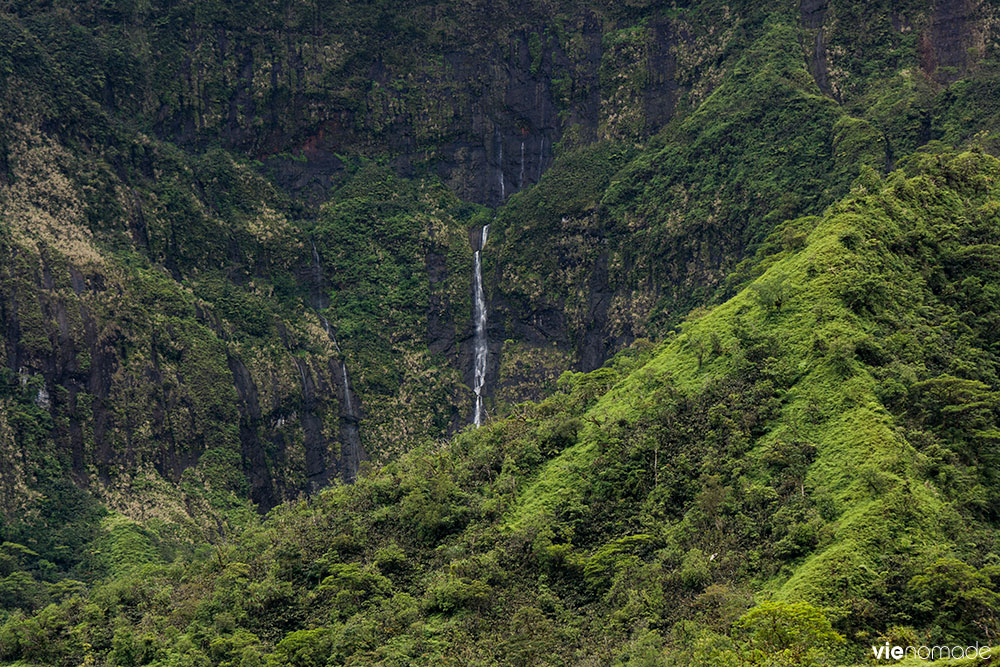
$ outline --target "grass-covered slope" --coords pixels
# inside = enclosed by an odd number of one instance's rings
[[[520,375],[536,385],[547,368],[536,361],[550,355],[549,366],[558,366],[567,355],[576,369],[593,370],[612,353],[638,337],[661,338],[690,308],[708,301],[748,251],[757,247],[782,219],[818,212],[844,193],[862,165],[882,166],[885,145],[876,129],[863,118],[850,116],[836,102],[820,93],[799,54],[794,17],[775,15],[750,28],[744,25],[726,44],[716,85],[697,106],[681,114],[643,145],[606,141],[562,153],[536,187],[515,196],[499,212],[486,265],[495,271],[494,318],[508,340],[501,356],[499,402],[517,400]]]
[[[54,605],[10,617],[0,630],[0,658],[32,664],[526,664],[849,664],[864,661],[870,645],[885,638],[904,643],[983,641],[996,633],[1000,580],[997,562],[998,331],[994,306],[1000,286],[1000,161],[981,153],[942,154],[918,153],[884,180],[869,169],[825,215],[788,221],[771,238],[763,274],[713,310],[696,312],[662,345],[634,347],[597,372],[564,375],[557,394],[441,446],[418,448],[352,486],[331,489],[312,501],[281,508],[244,535],[168,565],[120,562],[114,578],[88,589],[50,587]]]

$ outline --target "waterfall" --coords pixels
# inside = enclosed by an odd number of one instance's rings
[[[319,317],[323,326],[323,328],[329,339],[333,345],[338,357],[343,358],[343,354],[336,338],[332,331],[327,318],[321,313],[319,313]]]
[[[312,399],[311,390],[305,371],[303,364],[298,358],[294,358],[294,362],[299,373],[303,391],[303,397],[306,402],[311,402]]]
[[[322,294],[323,276],[319,255],[312,235],[310,233],[310,241],[313,259],[313,266],[316,282],[321,294]]]
[[[310,235],[310,242],[312,251],[313,263],[313,268],[317,289],[317,296],[313,304],[325,332],[332,343],[337,353],[338,357],[343,357],[340,347],[331,329],[328,319],[322,312],[324,307],[323,302],[323,289],[324,279],[319,254],[312,235]]]
[[[342,382],[343,400],[341,405],[340,426],[341,452],[341,477],[346,482],[352,482],[356,477],[362,461],[367,460],[368,456],[361,441],[359,426],[361,416],[356,410],[348,377],[346,363],[342,360],[340,366]]]
[[[353,408],[346,365],[342,360],[341,365],[343,388],[347,415],[352,418],[356,418]]]
[[[520,167],[518,188],[523,190],[524,186],[525,166],[525,144],[522,139],[520,147]]]
[[[503,171],[503,142],[498,127],[495,130],[495,142],[497,146],[497,150],[498,156],[497,163],[498,181],[500,189],[500,202],[502,203],[505,199],[505,183]]]
[[[356,411],[351,392],[345,358],[327,318],[322,312],[324,308],[324,278],[319,254],[313,237],[310,235],[314,271],[317,288],[317,295],[313,305],[324,329],[335,350],[340,362],[340,373],[342,380],[342,397],[340,423],[341,460],[339,468],[342,479],[347,482],[353,481],[357,474],[361,461],[367,460],[367,454],[362,444],[359,431],[360,414]],[[299,371],[305,384],[306,378],[300,365]]]
[[[499,182],[501,194],[501,202],[505,200],[505,184],[502,164],[503,160],[503,147],[501,142],[500,146],[498,162]]]
[[[475,396],[475,410],[473,422],[477,428],[481,425],[483,417],[483,400],[482,391],[485,384],[488,351],[486,331],[487,315],[482,276],[482,264],[481,257],[482,251],[486,244],[489,230],[489,223],[481,229],[481,236],[478,249],[474,253],[474,322],[475,326],[474,343],[474,379],[473,388]]]

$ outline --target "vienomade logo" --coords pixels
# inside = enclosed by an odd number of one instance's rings
[[[990,646],[981,646],[977,643],[973,646],[911,646],[890,645],[888,641],[881,645],[872,645],[872,652],[875,660],[901,660],[905,658],[916,658],[924,660],[956,659],[963,658],[978,658],[986,660],[992,658]]]

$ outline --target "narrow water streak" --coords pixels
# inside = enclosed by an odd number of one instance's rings
[[[310,241],[312,252],[313,262],[313,266],[315,277],[319,290],[322,291],[323,283],[323,275],[319,255],[314,239],[310,234]]]
[[[328,320],[322,311],[326,307],[324,296],[324,277],[320,257],[313,237],[310,236],[314,273],[317,288],[313,305],[328,338],[331,342],[340,361],[341,371],[343,402],[340,423],[341,454],[340,459],[340,475],[345,482],[352,482],[358,473],[361,461],[368,458],[360,438],[359,425],[361,417],[360,411],[356,410],[352,397],[345,358]],[[299,370],[305,392],[306,388],[306,377],[301,364]]]
[[[505,183],[503,171],[503,148],[501,142],[500,146],[498,164],[498,169],[499,183],[501,195],[501,202],[505,200]]]
[[[356,418],[353,408],[347,371],[346,365],[342,360],[341,364],[343,388],[343,392],[345,399],[346,414],[352,418]]]
[[[474,322],[475,326],[474,343],[474,379],[473,388],[475,396],[475,409],[473,422],[476,427],[481,426],[484,415],[482,392],[485,384],[488,352],[486,332],[487,315],[482,276],[482,252],[487,240],[489,229],[488,223],[482,229],[479,247],[474,254],[474,274],[473,278],[474,294]]]

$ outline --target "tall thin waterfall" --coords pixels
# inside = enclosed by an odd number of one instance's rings
[[[340,367],[342,383],[343,400],[341,404],[340,416],[341,464],[340,472],[343,480],[351,483],[355,478],[361,466],[361,462],[368,459],[368,455],[361,441],[359,426],[361,416],[354,401],[345,362],[341,360]]]
[[[503,147],[501,142],[500,146],[498,160],[498,168],[499,182],[501,194],[501,203],[505,198],[505,181],[504,177],[502,163],[503,165]]]
[[[502,203],[505,199],[505,182],[503,170],[503,143],[499,128],[495,128],[494,138],[497,149],[497,175],[500,191],[500,202]]]
[[[350,391],[350,387],[347,372],[346,364],[342,360],[341,364],[342,378],[343,392],[344,392],[346,412],[348,416],[356,419],[357,417],[354,413]]]
[[[482,276],[482,265],[481,254],[486,244],[490,225],[486,224],[482,229],[478,248],[474,253],[474,321],[475,325],[474,344],[474,379],[473,388],[475,396],[475,410],[473,422],[477,428],[482,424],[484,413],[482,392],[485,384],[488,352],[486,329],[487,321],[487,315]]]
[[[317,313],[325,332],[332,343],[337,353],[338,357],[344,357],[335,336],[332,332],[329,322],[325,315],[321,312],[324,307],[323,302],[323,288],[324,278],[319,255],[313,238],[310,234],[310,241],[313,259],[313,268],[318,291],[317,297],[314,301],[313,306]]]
[[[313,268],[315,276],[315,279],[320,290],[322,292],[323,278],[323,274],[321,266],[319,254],[312,235],[310,235],[310,239],[313,261]]]

